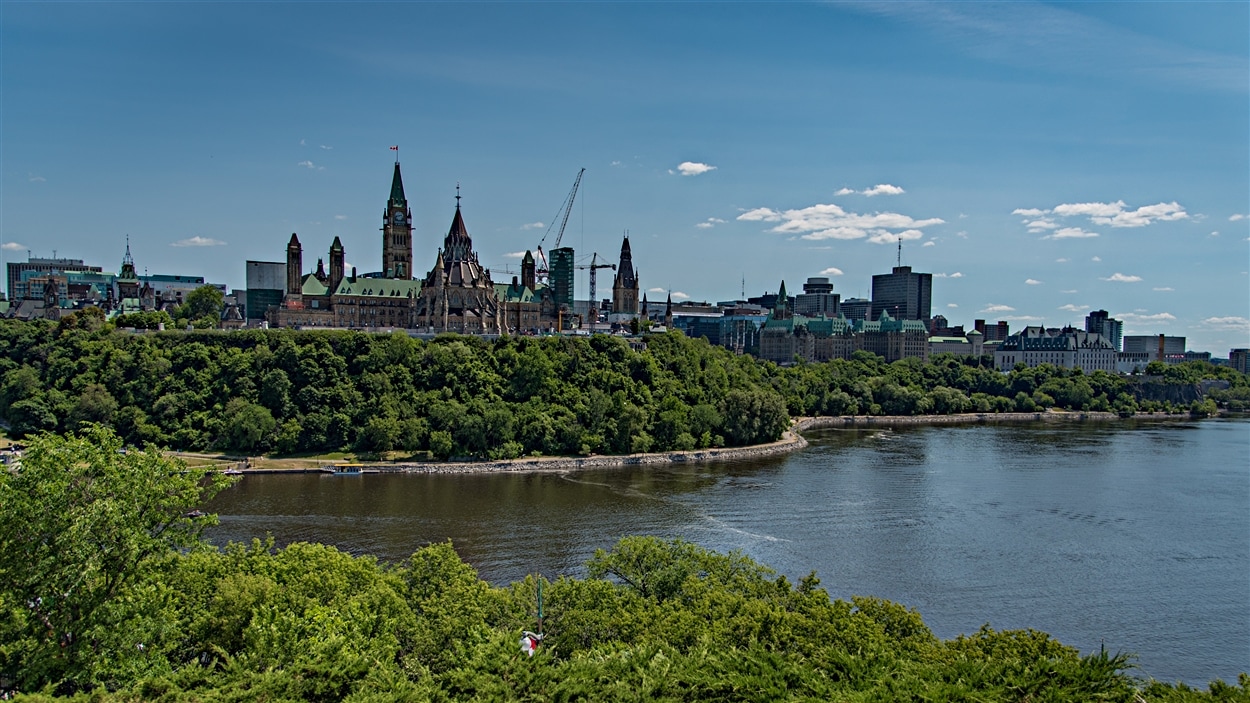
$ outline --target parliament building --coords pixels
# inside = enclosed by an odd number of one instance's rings
[[[329,248],[329,269],[320,258],[314,272],[304,273],[302,244],[294,233],[287,244],[286,287],[281,304],[270,308],[266,317],[272,326],[368,329],[387,328],[477,334],[499,334],[555,330],[561,316],[551,286],[538,280],[535,259],[528,250],[522,262],[521,275],[508,283],[496,283],[479,261],[461,211],[459,193],[452,223],[428,273],[419,279],[413,277],[412,215],[405,196],[399,161],[395,162],[390,194],[383,213],[382,234],[382,272],[366,276],[345,272],[345,251],[337,236]]]

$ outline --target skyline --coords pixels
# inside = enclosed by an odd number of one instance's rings
[[[5,261],[57,253],[115,270],[128,234],[140,270],[198,275],[242,289],[245,259],[281,262],[290,232],[298,232],[311,268],[337,235],[360,272],[379,270],[381,219],[397,143],[414,220],[415,276],[427,272],[453,215],[457,183],[475,250],[497,279],[506,281],[550,226],[579,168],[587,168],[564,238],[582,260],[594,252],[614,263],[627,230],[644,293],[714,301],[776,291],[783,278],[793,292],[810,276],[828,275],[841,296],[869,298],[871,275],[890,271],[901,236],[904,265],[934,274],[933,313],[970,327],[973,318],[1079,328],[1090,310],[1107,309],[1128,334],[1174,334],[1217,356],[1250,344],[1250,9],[1245,3],[713,4],[54,4],[0,3],[0,236]]]

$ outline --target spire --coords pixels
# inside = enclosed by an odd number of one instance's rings
[[[444,246],[447,261],[451,262],[468,260],[472,258],[472,241],[464,222],[460,205],[459,185],[457,183],[456,208],[451,226],[445,239]]]
[[[291,237],[288,243],[288,247],[300,247],[301,245],[296,233],[292,233]]]
[[[341,243],[340,239],[337,235],[333,241],[329,251],[333,252],[338,251],[342,251],[343,247]]]
[[[389,201],[389,205],[398,206],[402,207],[406,206],[406,200],[402,180],[400,165],[397,159],[394,166],[394,170],[393,179]]]
[[[129,280],[138,278],[132,255],[131,254],[129,243],[129,237],[127,234],[125,252],[119,274],[120,278]]]

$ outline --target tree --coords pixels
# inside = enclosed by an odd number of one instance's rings
[[[226,405],[223,443],[226,447],[246,452],[267,447],[271,436],[278,425],[268,409],[240,398],[233,398]]]
[[[211,285],[205,285],[197,288],[188,294],[178,316],[197,321],[207,316],[211,316],[215,322],[219,319],[224,306],[224,295],[219,289]]]
[[[18,471],[0,471],[0,602],[6,611],[0,619],[0,642],[21,642],[21,646],[6,648],[0,666],[25,681],[67,681],[72,689],[84,659],[92,655],[89,645],[94,630],[109,626],[104,606],[119,598],[138,576],[145,560],[198,545],[201,530],[215,520],[195,509],[229,484],[229,477],[204,469],[190,469],[154,448],[124,451],[120,438],[104,426],[88,425],[77,435],[40,434],[31,439]]]

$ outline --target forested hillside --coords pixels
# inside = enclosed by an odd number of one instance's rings
[[[990,369],[985,359],[940,357],[927,364],[911,359],[888,364],[862,351],[852,359],[783,368],[673,333],[649,336],[640,351],[618,337],[507,337],[492,341],[450,334],[425,343],[400,333],[262,331],[130,333],[116,330],[96,316],[73,314],[59,323],[0,321],[0,413],[17,436],[40,431],[68,432],[88,422],[107,424],[134,446],[149,443],[176,449],[289,454],[346,450],[429,452],[439,458],[626,453],[754,444],[778,439],[792,415],[900,415],[1022,411],[1050,408],[1123,411],[1191,409],[1157,401],[1138,402],[1132,386],[1119,376],[1043,367],[1003,374]],[[1250,399],[1250,386],[1245,375],[1197,362],[1158,369],[1167,382],[1190,383],[1203,378],[1222,377],[1234,384],[1229,397]],[[1211,413],[1216,407],[1203,401],[1193,409]]]

